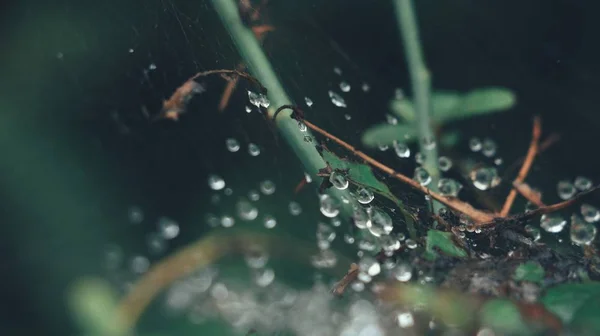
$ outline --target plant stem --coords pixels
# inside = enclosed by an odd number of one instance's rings
[[[438,156],[435,136],[431,126],[430,117],[431,106],[430,102],[431,88],[431,77],[425,63],[420,43],[417,23],[412,2],[411,0],[395,0],[394,5],[409,69],[412,84],[412,89],[415,103],[419,137],[419,145],[420,151],[425,157],[423,166],[431,176],[432,180],[428,187],[430,190],[437,191],[437,184],[440,177],[440,173],[437,164]],[[443,206],[439,202],[434,202],[434,210],[436,211]]]
[[[272,118],[274,112],[277,107],[287,105],[294,105],[283,88],[268,59],[264,53],[259,42],[251,29],[245,26],[240,18],[236,1],[232,0],[212,0],[213,5],[237,47],[250,73],[263,85],[268,89],[268,96],[270,103],[269,114]],[[291,111],[285,110],[278,114],[274,121],[277,127],[292,149],[303,164],[307,173],[316,178],[319,169],[326,167],[325,162],[312,143],[306,142],[304,138],[306,134],[299,130],[298,122],[290,117]],[[347,190],[343,191],[331,188],[330,193],[339,199],[344,196],[348,199],[352,199]],[[351,213],[351,206],[344,205],[342,213],[348,217]]]

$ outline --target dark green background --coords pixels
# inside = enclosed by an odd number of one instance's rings
[[[203,213],[223,210],[210,207],[206,176],[215,171],[225,177],[229,185],[243,193],[267,177],[276,182],[280,199],[266,205],[283,219],[294,186],[302,178],[302,168],[281,140],[276,140],[259,115],[244,113],[247,97],[241,89],[223,114],[215,110],[224,82],[214,78],[206,80],[208,91],[193,101],[181,123],[148,123],[141,113],[142,104],[155,114],[165,98],[194,72],[218,68],[233,68],[239,60],[233,45],[208,1],[12,1],[2,9],[0,67],[0,194],[2,214],[0,237],[3,318],[8,334],[63,334],[71,329],[63,301],[67,283],[80,274],[99,274],[103,246],[108,242],[117,242],[130,252],[143,252],[144,233],[152,229],[152,220],[164,214],[180,221],[183,233],[171,244],[171,248],[196,240],[208,230],[202,219]],[[559,132],[563,140],[538,160],[529,181],[549,194],[548,200],[555,200],[555,181],[582,175],[600,181],[597,148],[600,119],[597,101],[599,89],[598,2],[589,0],[454,0],[418,0],[417,7],[425,53],[435,88],[466,91],[481,86],[499,85],[515,90],[519,104],[510,112],[463,122],[459,127],[468,135],[494,138],[507,164],[526,152],[533,113],[542,114],[545,130]],[[264,47],[290,96],[300,103],[306,95],[316,101],[307,118],[356,145],[364,128],[382,120],[395,87],[407,88],[409,81],[390,1],[309,0],[271,1],[270,20],[278,29],[268,37]],[[280,221],[280,229],[307,239],[312,236],[318,214],[312,191],[298,196],[305,209],[304,219]],[[332,72],[335,65],[343,70],[342,78],[353,85],[346,112],[335,108],[328,102],[327,89],[337,88],[340,78]],[[261,156],[233,155],[225,150],[224,139],[233,136],[245,144],[250,140],[262,146]],[[130,205],[142,206],[150,222],[142,227],[130,226],[125,217]],[[143,71],[152,61],[159,67],[144,81]],[[358,91],[362,80],[372,85],[369,94]],[[392,163],[391,154],[377,154]],[[343,113],[352,114],[352,121],[345,121]],[[118,113],[120,126],[110,116]]]

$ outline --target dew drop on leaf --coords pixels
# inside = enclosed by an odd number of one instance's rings
[[[343,107],[343,108],[347,107],[346,103],[343,97],[342,97],[338,94],[332,91],[328,91],[328,94],[332,103],[336,106],[339,107]]]
[[[349,182],[344,175],[345,174],[335,171],[333,171],[330,175],[329,180],[336,189],[340,190],[344,190],[348,188],[349,184]]]
[[[415,162],[420,165],[422,165],[424,162],[426,158],[426,157],[423,153],[419,152],[418,151],[415,155]]]
[[[565,219],[556,214],[543,214],[540,220],[540,227],[546,231],[552,233],[556,233],[561,232],[567,223]]]
[[[406,245],[409,249],[414,249],[418,246],[417,245],[416,241],[413,240],[409,238],[408,240],[407,238],[405,243]]]
[[[259,246],[252,246],[245,252],[244,257],[246,263],[250,268],[255,269],[259,269],[265,267],[269,259],[269,256],[266,250]]]
[[[485,138],[482,143],[481,150],[484,156],[488,157],[492,157],[496,154],[497,148],[497,147],[496,143],[492,140],[488,138]]]
[[[230,138],[226,139],[226,146],[228,151],[233,152],[237,152],[240,148],[240,146],[237,140],[233,138]]]
[[[382,249],[387,252],[392,252],[398,250],[401,246],[401,244],[399,240],[389,235],[384,235],[380,237],[380,241],[382,246]]]
[[[275,227],[277,223],[276,219],[273,216],[267,215],[264,218],[264,227],[270,229]]]
[[[258,191],[254,190],[250,190],[248,193],[248,198],[252,201],[258,201],[260,199],[260,195]]]
[[[370,223],[370,218],[368,214],[362,207],[358,206],[354,207],[352,218],[354,223],[357,228],[362,229],[366,229]]]
[[[394,278],[399,281],[404,282],[405,282],[409,281],[412,277],[412,266],[409,264],[404,262],[400,262],[394,269],[392,273],[393,273]]]
[[[347,114],[344,115],[345,120],[351,120],[351,115]]]
[[[317,227],[316,236],[318,241],[324,241],[331,242],[335,239],[336,235],[336,233],[332,227],[324,223],[318,223]]]
[[[558,195],[562,200],[566,200],[571,198],[575,195],[576,191],[575,187],[571,182],[566,180],[562,180],[557,183],[557,191]]]
[[[310,135],[305,135],[304,137],[304,141],[307,143],[312,143],[313,139]]]
[[[575,214],[571,217],[570,237],[571,241],[575,244],[580,245],[588,245],[592,243],[596,236],[597,230],[595,224],[585,222],[579,215]]]
[[[526,233],[534,240],[532,241],[538,241],[541,237],[541,233],[539,229],[529,224],[526,224],[524,228]]]
[[[220,190],[224,188],[225,186],[225,182],[220,176],[216,175],[213,174],[208,177],[208,183],[209,187],[213,190]]]
[[[275,274],[273,270],[269,268],[263,268],[265,269],[261,269],[257,270],[254,276],[254,281],[257,286],[262,287],[266,287],[270,285],[274,280],[275,278]]]
[[[232,227],[235,223],[235,221],[233,217],[227,215],[223,215],[220,221],[222,226],[226,228]]]
[[[155,233],[153,232],[146,235],[146,242],[148,249],[149,253],[153,254],[154,255],[159,255],[163,253],[166,249],[167,245],[166,241],[161,234]]]
[[[470,176],[474,186],[480,190],[487,190],[494,187],[499,183],[499,179],[498,174],[496,168],[492,167],[481,167],[471,172]]]
[[[398,121],[397,118],[389,114],[386,114],[386,120],[388,124],[393,125],[397,125]]]
[[[375,258],[371,257],[363,257],[359,262],[358,266],[360,271],[365,273],[369,275],[371,277],[378,275],[381,271],[381,267],[379,263]]]
[[[336,199],[332,197],[327,194],[324,194],[320,196],[320,210],[323,215],[329,218],[331,218],[335,217],[339,214],[340,210],[340,206]]]
[[[236,205],[236,210],[239,218],[246,221],[250,221],[255,219],[258,215],[258,210],[253,204],[248,201],[244,199],[239,201],[238,201]]]
[[[371,220],[367,222],[367,227],[370,233],[375,236],[379,237],[383,235],[388,235],[393,229],[393,225],[391,217],[385,212],[379,208],[372,208],[369,214],[371,219]]]
[[[252,112],[252,108],[249,106],[245,106],[245,110],[247,113],[251,113]]]
[[[368,204],[374,199],[374,195],[373,192],[366,188],[362,187],[361,187],[357,190],[356,194],[358,202],[362,204]]]
[[[305,132],[307,131],[307,127],[305,123],[301,121],[298,122],[298,127],[301,132]]]

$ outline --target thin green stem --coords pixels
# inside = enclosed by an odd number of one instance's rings
[[[425,157],[423,165],[430,175],[432,180],[428,188],[437,192],[437,184],[440,177],[440,173],[437,165],[438,157],[436,141],[431,125],[431,120],[430,116],[431,108],[431,77],[426,65],[424,59],[419,37],[418,26],[414,12],[413,4],[411,0],[394,0],[394,4],[400,32],[402,38],[412,84],[412,89],[415,103],[419,136],[420,151]],[[438,202],[434,202],[434,210],[436,211],[443,206]]]

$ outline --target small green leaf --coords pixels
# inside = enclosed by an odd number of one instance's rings
[[[515,104],[516,100],[514,93],[508,89],[502,88],[484,88],[474,90],[463,96],[459,104],[453,109],[445,111],[434,111],[433,115],[436,122],[443,123],[453,120],[461,119],[483,114],[487,114],[509,109]]]
[[[461,138],[461,134],[460,131],[456,130],[451,130],[453,131],[444,131],[441,135],[439,140],[441,145],[444,147],[449,148],[455,147],[459,142]]]
[[[406,142],[408,141],[407,137],[410,139],[415,139],[417,131],[415,127],[409,124],[400,124],[396,125],[384,124],[379,124],[367,129],[363,134],[362,139],[363,145],[374,148],[381,145],[392,145],[393,141]]]
[[[436,119],[437,114],[441,116],[451,114],[453,110],[455,110],[462,101],[462,96],[459,92],[445,91],[437,91],[433,92],[431,97],[432,115],[433,119]]]
[[[415,110],[414,105],[409,99],[405,98],[401,100],[394,99],[391,101],[390,108],[393,113],[402,118],[407,122],[412,122],[416,120],[416,114]]]
[[[545,272],[543,268],[540,264],[536,262],[531,261],[519,265],[516,269],[513,275],[513,279],[517,281],[527,281],[537,283],[541,283],[544,278]]]
[[[494,330],[503,334],[518,335],[527,335],[531,333],[527,325],[522,318],[519,310],[511,301],[503,299],[494,299],[485,303],[480,312],[481,322],[485,326],[490,327]]]
[[[576,283],[560,285],[549,289],[541,300],[547,309],[554,313],[562,319],[565,324],[569,324],[580,313],[579,311],[588,301],[593,300],[600,301],[600,282],[589,282],[587,283]],[[600,316],[600,311],[596,311],[596,316]]]
[[[371,189],[374,192],[381,194],[395,202],[397,204],[402,204],[392,193],[386,184],[376,178],[370,166],[366,164],[352,161],[340,158],[332,152],[326,149],[325,148],[322,152],[323,159],[334,169],[347,169],[348,171],[347,179],[353,183],[360,186]]]
[[[600,295],[593,296],[593,298],[586,300],[576,312],[570,325],[571,329],[577,332],[578,335],[600,335],[600,319],[598,318],[600,315]]]
[[[429,230],[427,234],[426,245],[425,258],[432,260],[436,258],[437,254],[436,252],[436,248],[440,250],[443,253],[449,256],[463,258],[467,257],[466,251],[456,245],[452,238],[452,233],[435,230]]]

